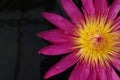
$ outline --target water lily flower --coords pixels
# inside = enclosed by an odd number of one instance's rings
[[[52,45],[48,46],[45,47],[39,50],[39,54],[47,55],[49,56],[53,56],[65,54],[69,54],[61,60],[46,72],[44,78],[47,79],[60,73],[64,71],[74,65],[75,65],[75,67],[71,73],[69,78],[67,79],[70,80],[120,80],[114,69],[115,67],[119,72],[120,70],[120,18],[118,14],[120,10],[120,0],[114,0],[112,4],[109,7],[107,0],[81,0],[82,4],[82,6],[81,10],[76,6],[72,0],[60,0],[62,6],[67,15],[71,18],[68,20],[63,17],[53,13],[49,12],[43,12],[42,14],[44,18],[56,26],[57,28],[52,30],[41,32],[36,35],[52,43]]]

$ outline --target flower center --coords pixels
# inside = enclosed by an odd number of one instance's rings
[[[90,38],[89,46],[90,45],[91,50],[97,51],[105,49],[103,48],[106,47],[105,43],[106,41],[102,35],[95,35],[97,36],[92,36],[94,37]]]
[[[112,36],[109,32],[109,28],[108,31],[104,26],[104,29],[101,28],[103,27],[98,26],[100,27],[92,26],[90,27],[86,27],[80,31],[78,32],[80,33],[79,36],[80,34],[79,40],[79,44],[80,48],[84,50],[85,52],[86,50],[86,53],[92,54],[96,54],[97,53],[98,54],[105,53],[107,49],[108,52],[110,49],[111,49],[113,41]]]
[[[102,42],[103,38],[102,36],[98,35],[96,35],[95,40],[95,42],[99,44],[100,43]]]
[[[96,19],[94,21],[94,19],[91,21],[86,21],[86,23],[83,23],[83,24],[76,32],[79,37],[74,38],[74,39],[76,46],[75,48],[79,48],[80,50],[77,55],[81,57],[80,58],[91,63],[95,64],[99,64],[103,65],[107,63],[107,60],[110,60],[110,55],[116,54],[117,49],[118,48],[113,45],[116,45],[117,42],[115,41],[118,39],[116,35],[115,37],[115,32],[114,34],[111,30],[110,24],[111,25],[109,22],[107,23],[106,24],[104,20],[98,20],[98,23]],[[84,28],[81,28],[82,27]]]

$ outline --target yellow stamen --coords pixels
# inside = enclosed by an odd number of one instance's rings
[[[83,23],[81,27],[80,25],[77,31],[76,29],[76,33],[78,37],[73,38],[75,43],[76,43],[76,47],[73,48],[79,48],[80,50],[77,55],[81,57],[80,58],[90,63],[95,65],[96,64],[105,65],[107,64],[107,60],[111,60],[111,55],[110,57],[111,53],[113,55],[117,54],[116,52],[118,51],[118,47],[114,46],[117,45],[119,43],[120,43],[119,39],[118,41],[118,36],[116,36],[120,33],[116,32],[112,32],[111,21],[105,22],[106,21],[105,18],[100,19],[94,18],[89,18],[91,19],[86,19],[86,22],[81,22]]]

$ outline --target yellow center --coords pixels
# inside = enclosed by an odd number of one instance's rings
[[[74,48],[79,48],[80,50],[77,55],[80,56],[81,59],[86,61],[94,65],[98,64],[101,65],[107,65],[108,61],[108,60],[112,60],[111,55],[116,55],[118,50],[118,47],[117,46],[119,42],[119,37],[118,39],[119,32],[112,32],[111,22],[109,20],[106,24],[105,19],[106,18],[100,19],[92,18],[88,20],[85,21],[87,22],[82,22],[82,26],[79,26],[78,31],[77,29],[76,33],[78,37],[74,38],[75,44],[76,42],[76,47]]]

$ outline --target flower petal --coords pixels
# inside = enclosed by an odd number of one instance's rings
[[[113,60],[112,64],[116,69],[120,71],[120,60],[116,58],[114,58],[114,62]]]
[[[79,59],[76,55],[75,57],[75,53],[76,52],[72,53],[67,56],[60,61],[56,64],[50,69],[48,71],[45,75],[44,78],[47,79],[60,73],[64,71],[74,65]]]
[[[109,66],[109,68],[106,68],[106,72],[107,78],[109,80],[120,80],[118,76],[112,67]]]
[[[106,75],[105,70],[103,67],[98,66],[96,67],[97,75],[97,79],[100,80],[108,80]]]
[[[113,19],[115,18],[120,10],[120,0],[114,0],[114,1],[111,7],[110,8],[109,15],[108,13],[108,18]]]
[[[120,30],[120,24],[116,25],[114,29],[113,30],[113,31],[117,31]]]
[[[120,79],[114,70],[112,68],[112,76],[114,80],[120,80]]]
[[[42,13],[43,17],[56,26],[61,29],[67,31],[65,32],[70,32],[71,34],[71,30],[73,33],[75,26],[73,24],[64,18],[56,14],[48,12],[44,12]]]
[[[79,76],[78,76],[80,72],[80,65],[76,65],[70,76],[68,80],[79,80]]]
[[[62,7],[63,7],[67,14],[72,20],[75,24],[79,24],[81,19],[83,19],[82,13],[80,11],[77,7],[73,2],[72,0],[61,0]]]
[[[120,80],[120,79],[114,70],[112,68],[112,75],[114,80]]]
[[[38,33],[37,36],[44,39],[53,43],[57,43],[68,42],[71,40],[67,37],[71,36],[67,34],[62,30],[58,29],[53,29],[55,30],[51,30]]]
[[[45,47],[39,50],[39,54],[47,55],[51,55],[51,56],[65,54],[73,51],[72,46],[73,48],[73,45],[68,43],[64,43],[62,44],[56,44],[48,46]]]
[[[80,64],[78,63],[72,72],[68,80],[87,80],[87,76],[89,75],[90,67],[90,65],[85,63]]]
[[[114,21],[113,26],[113,31],[115,31],[120,30],[120,17],[119,17]]]
[[[105,13],[104,12],[108,7],[108,5],[107,0],[94,0],[95,8],[96,13],[99,14],[99,13],[101,14]]]
[[[95,14],[95,9],[93,4],[93,0],[81,0],[83,5],[84,11],[90,16],[94,16]]]
[[[87,80],[96,80],[97,78],[96,79],[96,74],[97,74],[95,69],[94,68],[93,66],[92,68],[89,75]]]

